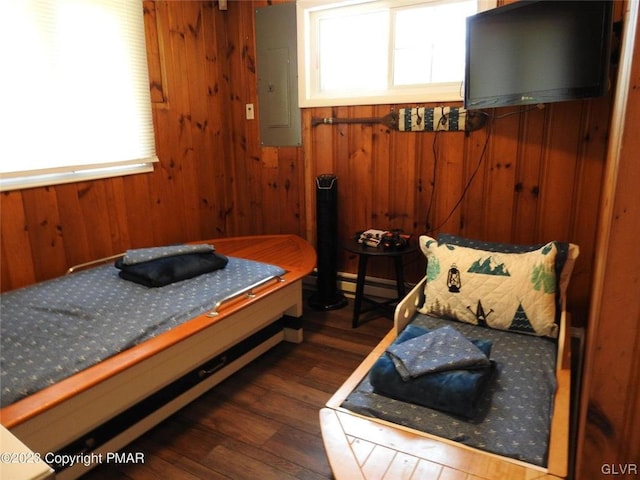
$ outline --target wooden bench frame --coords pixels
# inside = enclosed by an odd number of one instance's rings
[[[569,318],[563,311],[559,332],[556,370],[557,386],[554,402],[550,438],[548,467],[544,468],[463,445],[459,443],[382,420],[364,416],[347,410],[339,406],[367,374],[375,362],[412,318],[424,301],[425,277],[397,306],[394,317],[394,328],[390,331],[331,398],[320,412],[320,419],[323,441],[329,462],[336,480],[351,480],[375,478],[412,479],[426,478],[439,479],[465,478],[499,480],[563,479],[568,476],[569,464],[570,385],[571,381],[570,359]]]

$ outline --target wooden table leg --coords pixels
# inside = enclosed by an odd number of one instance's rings
[[[406,292],[405,291],[404,277],[403,270],[403,263],[402,256],[394,257],[395,261],[396,271],[396,277],[398,300],[404,297]]]
[[[358,326],[359,318],[362,302],[364,291],[364,286],[366,274],[368,255],[360,254],[359,258],[357,280],[356,289],[356,293],[354,303],[354,308],[352,324],[352,328],[356,328]]]

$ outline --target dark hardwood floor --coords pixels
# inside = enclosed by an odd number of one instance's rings
[[[89,480],[118,479],[142,480],[159,479],[278,479],[332,479],[322,443],[317,412],[392,326],[391,317],[368,314],[357,329],[351,329],[352,302],[346,308],[325,312],[314,311],[305,304],[304,323],[304,342],[300,344],[282,343],[256,360],[126,447],[123,451],[144,454],[144,464],[104,464],[90,471],[84,478]]]

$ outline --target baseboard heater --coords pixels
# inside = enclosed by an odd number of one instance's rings
[[[365,279],[365,295],[369,297],[376,297],[382,299],[395,299],[397,296],[397,288],[395,279],[390,279],[367,276]],[[355,297],[357,275],[345,272],[338,272],[337,279],[337,287],[340,292],[351,298]],[[310,290],[315,290],[316,280],[315,272],[307,276],[303,281],[305,289]],[[416,284],[404,282],[408,291]]]
[[[286,327],[298,328],[299,324],[299,319],[292,325],[292,317],[283,317],[241,341],[224,352],[212,358],[166,386],[152,394],[106,422],[85,434],[72,443],[58,450],[52,458],[66,456],[71,456],[90,453],[125,431],[131,426],[142,420],[192,388],[282,331]],[[53,464],[49,465],[58,473],[66,469],[68,465]]]

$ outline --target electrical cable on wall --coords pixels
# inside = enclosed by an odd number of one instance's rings
[[[438,129],[435,132],[434,139],[432,145],[432,151],[434,159],[432,175],[432,186],[429,204],[426,215],[425,220],[425,229],[429,232],[429,219],[431,212],[431,208],[434,203],[435,199],[437,167],[438,159],[437,145],[438,133],[442,130]],[[443,116],[441,121],[447,118]],[[418,170],[421,171],[421,168]]]
[[[432,148],[434,156],[434,164],[431,196],[428,209],[425,218],[425,227],[426,233],[433,234],[446,224],[463,201],[479,169],[486,154],[493,124],[494,121],[515,115],[521,115],[530,111],[543,109],[545,104],[539,104],[532,107],[499,115],[490,115],[483,111],[477,112],[487,118],[487,135],[478,161],[458,200],[454,206],[443,221],[434,228],[430,228],[429,218],[435,197],[436,183],[436,177],[438,154],[437,155],[436,145],[438,134],[441,130],[435,130],[435,134]],[[446,123],[446,118],[444,114],[440,121]]]
[[[431,208],[434,202],[436,186],[436,177],[438,154],[436,147],[436,145],[439,129],[435,134],[432,148],[434,155],[434,164],[431,197],[425,219],[425,225],[426,233],[432,234],[446,224],[461,204],[465,197],[482,163],[487,151],[493,123],[494,122],[490,121],[487,126],[487,133],[484,144],[477,163],[472,173],[464,187],[462,192],[458,200],[444,220],[434,228],[430,228],[429,217],[431,212]],[[493,120],[494,117],[489,117],[485,112],[481,112],[481,114],[486,116],[488,119]]]

